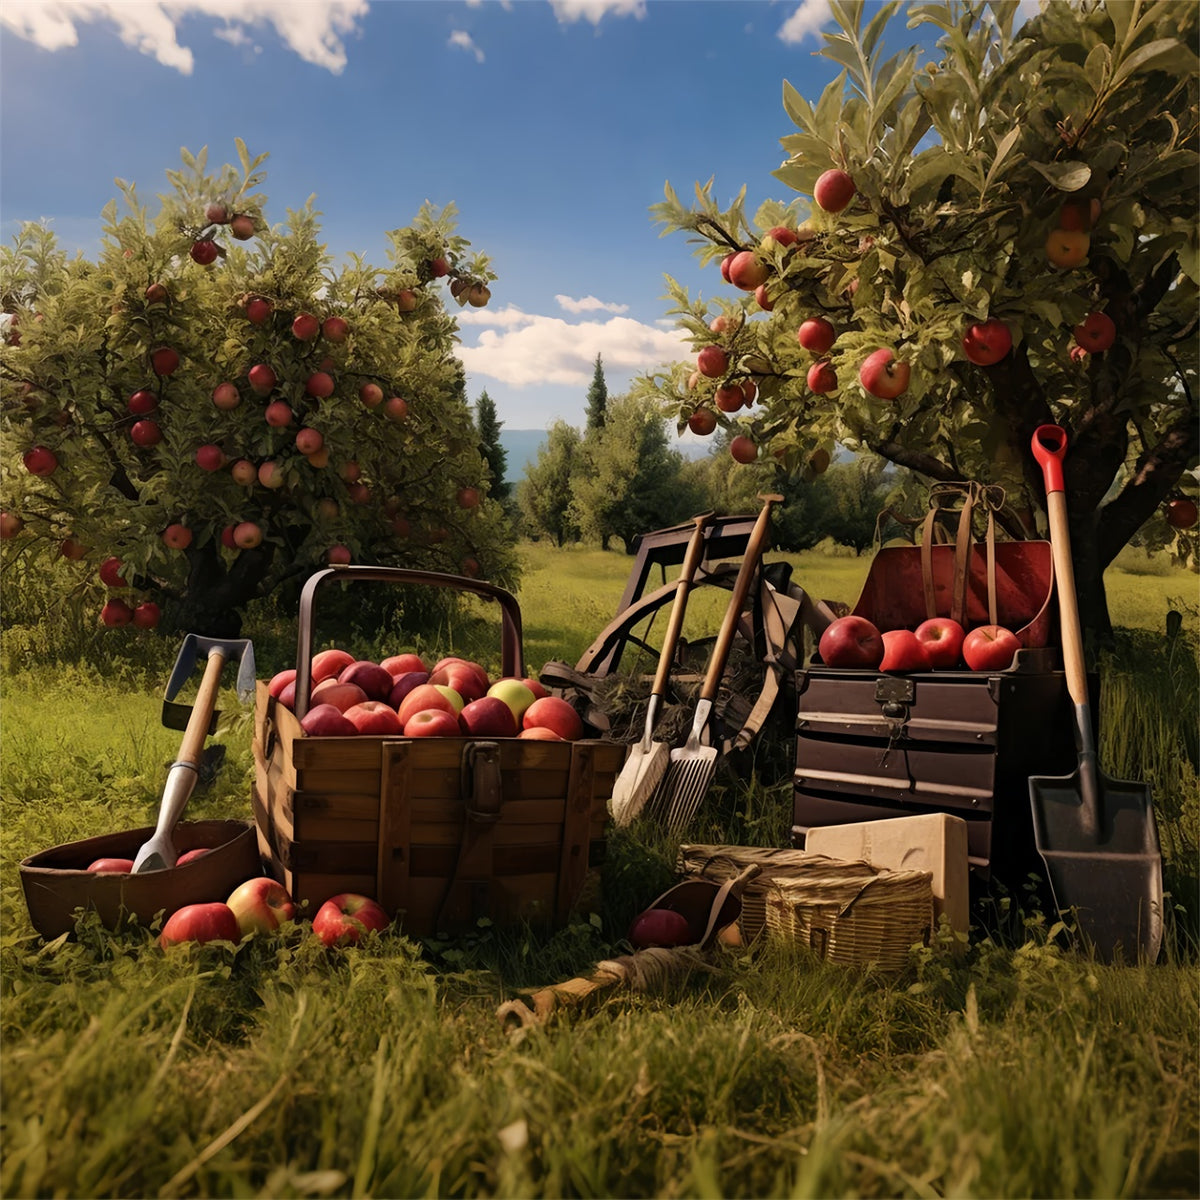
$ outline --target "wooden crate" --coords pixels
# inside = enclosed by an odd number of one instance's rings
[[[413,935],[463,932],[485,916],[500,926],[524,920],[549,926],[562,926],[603,852],[608,800],[626,748],[594,739],[571,743],[503,738],[490,741],[454,738],[306,737],[293,714],[275,701],[260,681],[256,695],[254,807],[261,853],[294,898],[314,908],[338,892],[353,891],[372,896]]]

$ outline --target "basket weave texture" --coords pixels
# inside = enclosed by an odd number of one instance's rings
[[[906,964],[911,946],[926,939],[933,922],[932,876],[930,872],[885,870],[863,862],[847,862],[795,850],[723,845],[681,845],[677,867],[682,874],[723,881],[755,862],[763,873],[748,885],[742,897],[741,933],[746,942],[764,933],[811,949],[824,960],[844,965],[868,965],[881,970],[898,971]]]

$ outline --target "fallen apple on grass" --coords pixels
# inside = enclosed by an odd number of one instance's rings
[[[628,936],[630,942],[638,949],[653,947],[675,947],[691,944],[694,940],[689,923],[681,913],[670,909],[660,908],[647,910],[634,919],[631,924]]]
[[[226,903],[214,902],[187,905],[179,909],[169,917],[161,932],[159,941],[162,948],[190,942],[203,943],[214,941],[239,942],[241,934],[235,914]]]
[[[234,915],[241,935],[246,936],[254,932],[270,933],[276,930],[283,921],[293,920],[295,913],[295,905],[289,893],[279,882],[268,876],[259,876],[246,881],[233,891],[225,902]]]
[[[341,893],[325,901],[314,916],[313,932],[326,947],[355,944],[369,931],[381,931],[387,928],[389,921],[386,913],[375,900],[357,893]]]
[[[1006,670],[1012,665],[1016,652],[1020,647],[1020,641],[1013,632],[999,625],[984,625],[971,630],[965,636],[962,648],[962,657],[968,667],[974,671]]]

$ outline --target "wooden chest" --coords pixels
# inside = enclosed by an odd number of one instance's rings
[[[967,821],[969,860],[973,871],[986,877],[994,866],[1013,879],[1035,866],[1028,781],[1030,774],[1065,774],[1076,767],[1072,714],[1062,671],[1050,669],[1054,653],[1046,649],[1019,650],[1012,668],[1001,672],[939,671],[897,675],[813,666],[798,672],[793,843],[802,848],[810,828],[941,811]]]

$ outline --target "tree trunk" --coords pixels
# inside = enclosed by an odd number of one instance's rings
[[[269,571],[276,547],[267,544],[240,552],[227,569],[216,545],[210,542],[201,547],[188,549],[189,573],[186,589],[168,608],[167,623],[174,631],[218,638],[239,636],[242,625],[242,611],[248,603],[260,595],[261,586]]]

